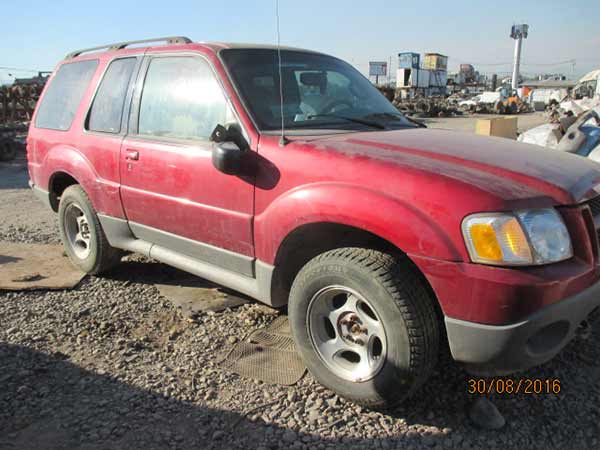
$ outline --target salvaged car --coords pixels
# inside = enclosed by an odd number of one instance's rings
[[[32,190],[58,214],[61,238],[72,263],[93,276],[114,268],[125,251],[139,253],[236,290],[267,304],[287,308],[298,350],[315,379],[342,396],[371,408],[395,405],[418,390],[435,367],[439,352],[449,349],[453,359],[475,374],[507,374],[547,362],[566,346],[583,320],[600,304],[599,230],[600,226],[600,166],[583,158],[506,140],[424,128],[406,119],[352,66],[330,55],[285,47],[195,42],[177,36],[145,47],[144,40],[73,52],[57,65],[37,107],[26,143]]]

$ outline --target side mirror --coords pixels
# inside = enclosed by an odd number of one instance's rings
[[[221,172],[230,175],[243,175],[245,171],[244,163],[245,157],[247,152],[241,150],[237,144],[233,142],[223,142],[215,145],[212,152],[212,161],[215,168]]]

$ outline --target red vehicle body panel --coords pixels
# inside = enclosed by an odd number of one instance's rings
[[[486,163],[489,151],[491,161],[512,143],[501,139],[475,139],[456,133],[419,129],[380,133],[375,132],[297,141],[280,148],[275,137],[262,138],[259,153],[268,164],[259,173],[259,177],[273,178],[275,169],[281,178],[274,189],[257,189],[255,226],[256,234],[256,254],[259,259],[274,261],[278,245],[297,226],[318,222],[342,223],[364,229],[384,238],[408,254],[426,276],[447,316],[480,323],[497,324],[510,323],[590,286],[600,277],[593,226],[587,226],[579,209],[561,211],[574,240],[575,257],[562,263],[532,268],[504,268],[470,264],[460,227],[463,217],[480,211],[504,211],[578,203],[597,193],[589,188],[600,182],[598,171],[583,159],[574,161],[566,154],[562,162],[532,176],[526,174],[527,158],[542,158],[545,150],[520,145],[521,160],[512,168],[500,159],[493,165]],[[469,150],[478,142],[484,150]],[[395,144],[382,144],[384,139]]]
[[[128,220],[162,230],[197,241],[206,243],[248,256],[253,256],[252,222],[254,186],[246,181],[226,175],[214,169],[211,157],[211,149],[206,147],[150,142],[133,138],[126,138],[123,145],[121,168],[121,197]],[[128,160],[128,152],[137,152],[138,160]]]
[[[430,283],[446,316],[487,324],[506,324],[592,285],[600,278],[596,235],[590,223],[589,207],[575,206],[598,194],[592,189],[600,183],[600,170],[584,159],[558,153],[547,159],[544,149],[494,138],[487,139],[458,133],[422,129],[294,137],[282,148],[277,135],[260,134],[243,106],[217,54],[224,45],[190,44],[108,52],[76,58],[101,61],[68,132],[31,128],[28,140],[29,171],[34,184],[49,191],[53,175],[59,172],[70,174],[84,187],[98,213],[141,223],[273,264],[284,238],[302,225],[328,222],[343,224],[371,232],[396,246],[412,259]],[[255,179],[230,176],[218,172],[211,164],[210,149],[143,141],[133,138],[82,133],[84,119],[104,69],[116,55],[148,53],[188,52],[202,54],[212,65],[237,112],[258,163]],[[568,205],[561,211],[572,237],[575,255],[571,260],[547,266],[527,268],[499,268],[470,263],[460,228],[463,218],[472,213]],[[139,152],[139,161],[127,159],[131,152]]]

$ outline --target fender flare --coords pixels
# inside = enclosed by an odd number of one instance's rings
[[[110,213],[110,215],[115,215],[115,206],[112,199],[120,196],[119,190],[120,184],[113,181],[101,178],[95,170],[93,164],[78,150],[71,146],[60,145],[49,150],[42,164],[46,168],[47,179],[43,180],[41,184],[47,186],[48,191],[50,192],[54,176],[58,173],[62,172],[67,174],[77,181],[87,194],[96,212],[101,213]],[[118,210],[122,213],[117,217],[125,217],[119,199],[119,205]]]
[[[300,226],[316,223],[334,223],[350,226],[367,231],[391,243],[406,254],[414,254],[447,260],[462,260],[464,251],[451,240],[447,232],[425,213],[407,202],[361,187],[339,183],[318,183],[293,189],[275,200],[261,213],[255,217],[255,241],[257,258],[273,265],[279,249],[285,238]]]

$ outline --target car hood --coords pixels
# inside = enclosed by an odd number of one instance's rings
[[[600,184],[600,165],[586,158],[529,144],[518,143],[509,139],[484,137],[454,131],[425,129],[407,129],[403,130],[347,134],[318,139],[318,146],[354,157],[360,157],[430,172],[456,179],[461,182],[471,184],[480,189],[491,191],[505,199],[527,198],[545,196],[551,197],[557,204],[574,204],[598,195],[594,188]]]

